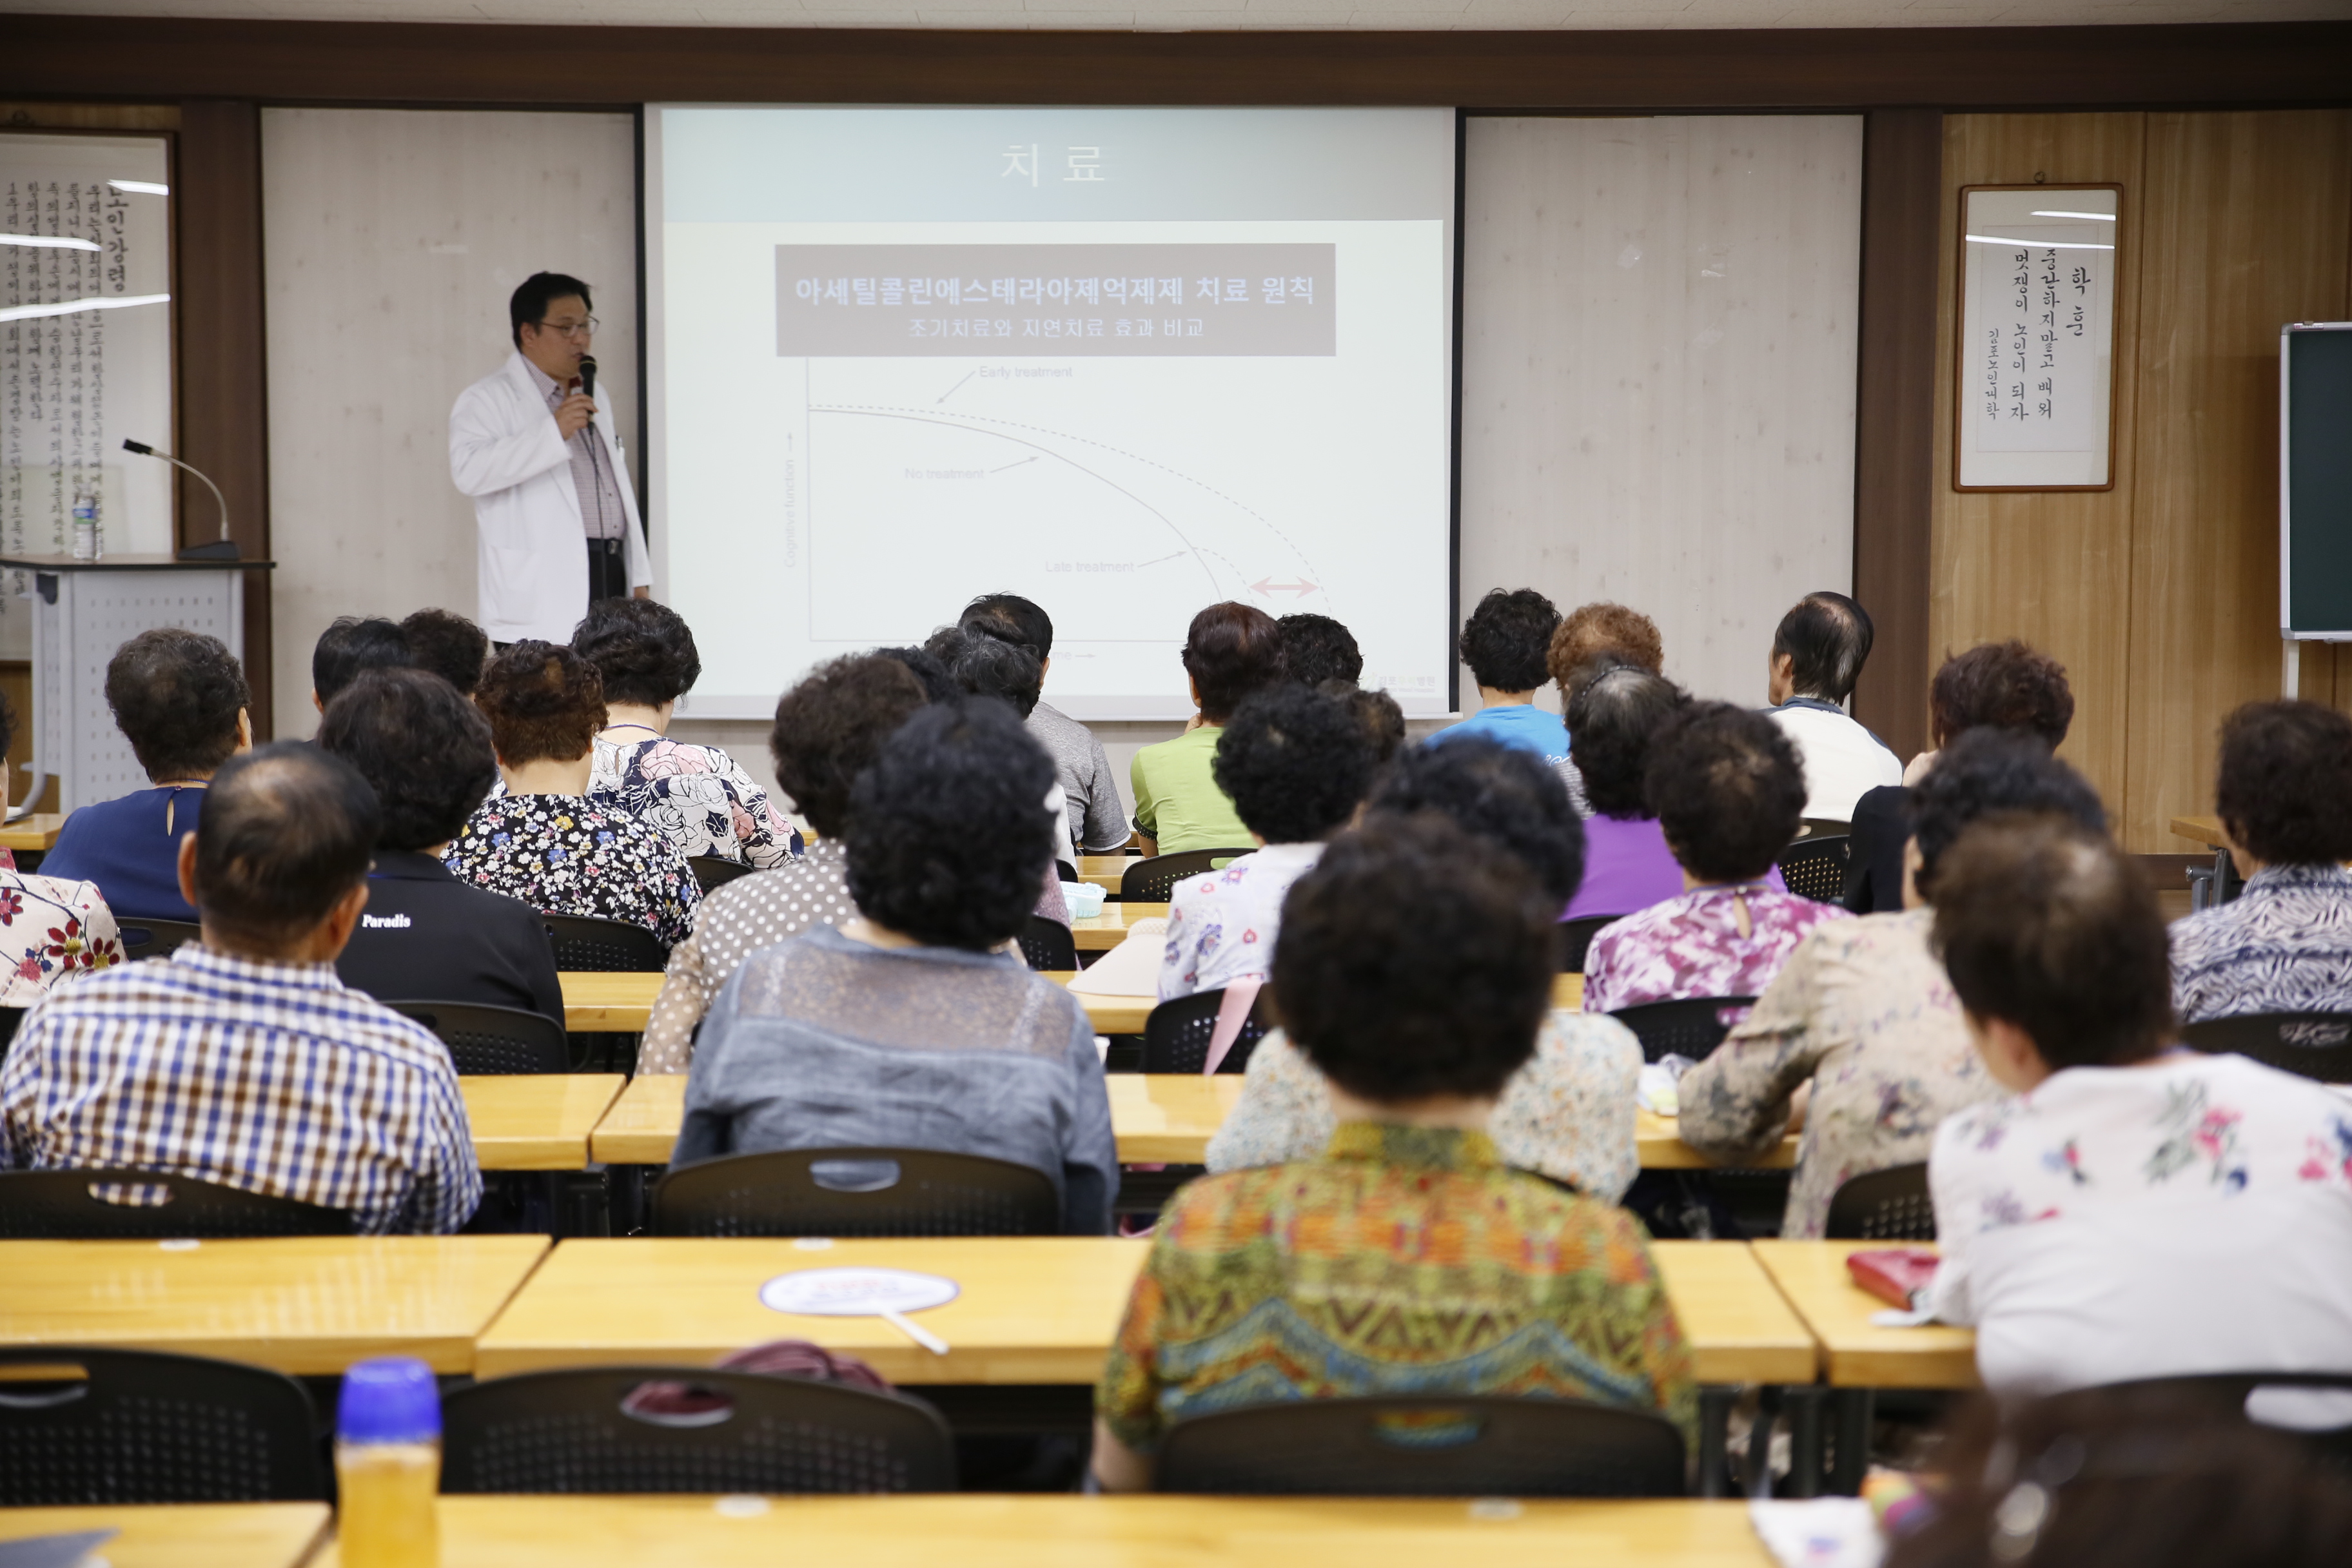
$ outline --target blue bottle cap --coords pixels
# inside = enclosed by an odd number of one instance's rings
[[[359,1362],[348,1368],[339,1395],[337,1430],[339,1438],[345,1441],[392,1443],[435,1441],[442,1435],[436,1376],[423,1361],[408,1357],[385,1357]]]

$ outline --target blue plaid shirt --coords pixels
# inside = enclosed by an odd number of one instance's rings
[[[332,966],[266,963],[226,956],[190,942],[168,960],[125,963],[53,992],[28,1014],[0,1072],[0,1167],[36,1169],[121,1167],[178,1174],[352,1213],[362,1232],[449,1233],[464,1226],[478,1203],[482,1184],[453,1064],[431,1032],[341,984]]]

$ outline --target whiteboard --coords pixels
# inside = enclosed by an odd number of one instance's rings
[[[2113,320],[2120,238],[2120,186],[1967,186],[1961,193],[1958,277],[1962,306],[1956,364],[1955,489],[2105,489],[2112,485]]]

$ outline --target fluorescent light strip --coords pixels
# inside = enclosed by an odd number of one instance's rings
[[[144,194],[165,195],[169,195],[169,185],[163,184],[130,180],[111,179],[107,182],[113,189],[129,194]]]
[[[0,322],[45,318],[97,310],[115,309],[167,302],[171,298],[167,293],[136,296],[89,297],[59,302],[0,308]]]
[[[1971,243],[2021,247],[2032,249],[2084,249],[2112,251],[2116,248],[2115,245],[2011,238],[1974,235],[1967,235],[1966,239]]]
[[[0,247],[70,249],[96,252],[101,248],[97,243],[76,237],[54,236],[0,234]]]
[[[2035,210],[2030,216],[2047,217],[2082,219],[2112,223],[2117,221],[2116,215],[2087,212],[2054,211]]]

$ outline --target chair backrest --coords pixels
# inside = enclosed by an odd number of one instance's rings
[[[688,858],[688,865],[702,892],[707,894],[728,882],[751,872],[755,868],[747,863],[716,856],[697,856]]]
[[[1832,1240],[1935,1241],[1937,1234],[1925,1163],[1895,1166],[1850,1178],[1836,1188],[1827,1217],[1826,1237]]]
[[[565,1031],[555,1020],[528,1010],[482,1005],[426,1000],[386,1001],[385,1005],[424,1025],[442,1039],[459,1076],[554,1074],[570,1071],[570,1053]]]
[[[660,973],[667,968],[667,950],[646,928],[627,922],[597,918],[543,913],[541,917],[551,943],[559,972]]]
[[[1069,927],[1042,916],[1032,914],[1018,940],[1021,952],[1031,969],[1041,973],[1074,971],[1079,967],[1073,934]]]
[[[121,917],[117,931],[122,942],[126,959],[132,961],[167,957],[179,947],[201,937],[201,926],[194,922],[139,917]]]
[[[355,1227],[349,1213],[180,1175],[120,1167],[0,1172],[0,1239],[151,1239],[351,1235]],[[112,1202],[108,1194],[141,1199],[137,1202]]]
[[[1049,1176],[1031,1167],[982,1156],[908,1149],[839,1148],[735,1154],[670,1170],[655,1188],[651,1231],[656,1236],[892,1237],[1050,1235],[1060,1230],[1060,1203]]]
[[[1839,903],[1843,897],[1851,840],[1847,834],[1801,837],[1782,853],[1777,864],[1790,892],[1822,902]]]
[[[1255,852],[1249,847],[1234,848],[1213,848],[1157,856],[1131,861],[1122,871],[1120,896],[1122,901],[1169,902],[1175,885],[1187,878],[1221,868],[1235,858]]]
[[[1224,991],[1222,987],[1157,1004],[1147,1016],[1142,1051],[1142,1072],[1167,1074],[1201,1074],[1204,1069]],[[1257,1044],[1271,1028],[1266,1015],[1267,990],[1263,990],[1219,1068],[1220,1074],[1243,1072]]]
[[[1702,1060],[1721,1043],[1734,1023],[1721,1016],[1728,1010],[1753,1005],[1753,996],[1726,996],[1685,999],[1644,1004],[1617,1010],[1608,1016],[1633,1030],[1641,1042],[1645,1062],[1656,1062],[1668,1054],[1677,1054],[1695,1061]]]
[[[1560,959],[1559,969],[1562,973],[1581,973],[1584,970],[1591,942],[1599,931],[1622,918],[1619,913],[1580,918],[1561,922],[1558,928]]]
[[[1055,863],[1058,880],[1065,883],[1076,883],[1081,879],[1077,869],[1069,860],[1057,858]]]
[[[2202,1053],[2238,1053],[2276,1068],[2330,1083],[2352,1082],[2352,1014],[2315,1012],[2250,1015],[2206,1020],[2184,1026],[2180,1032],[2183,1043]]]
[[[931,1406],[909,1396],[795,1377],[682,1367],[620,1366],[526,1373],[478,1383],[445,1395],[441,1490],[446,1493],[690,1493],[749,1494],[925,1492],[955,1490],[954,1449],[947,1425]],[[649,1380],[682,1384],[700,1397],[692,1414],[663,1415],[627,1407],[630,1393]]]
[[[283,1373],[238,1363],[168,1353],[48,1345],[0,1349],[0,1508],[314,1500],[328,1495],[314,1410],[301,1384]],[[59,1370],[74,1366],[81,1377],[58,1376]]]
[[[1674,1424],[1654,1412],[1622,1409],[1578,1400],[1486,1395],[1413,1395],[1304,1400],[1229,1410],[1178,1421],[1164,1433],[1157,1462],[1156,1490],[1232,1495],[1596,1497],[1669,1497],[1685,1493],[1684,1443]]]

